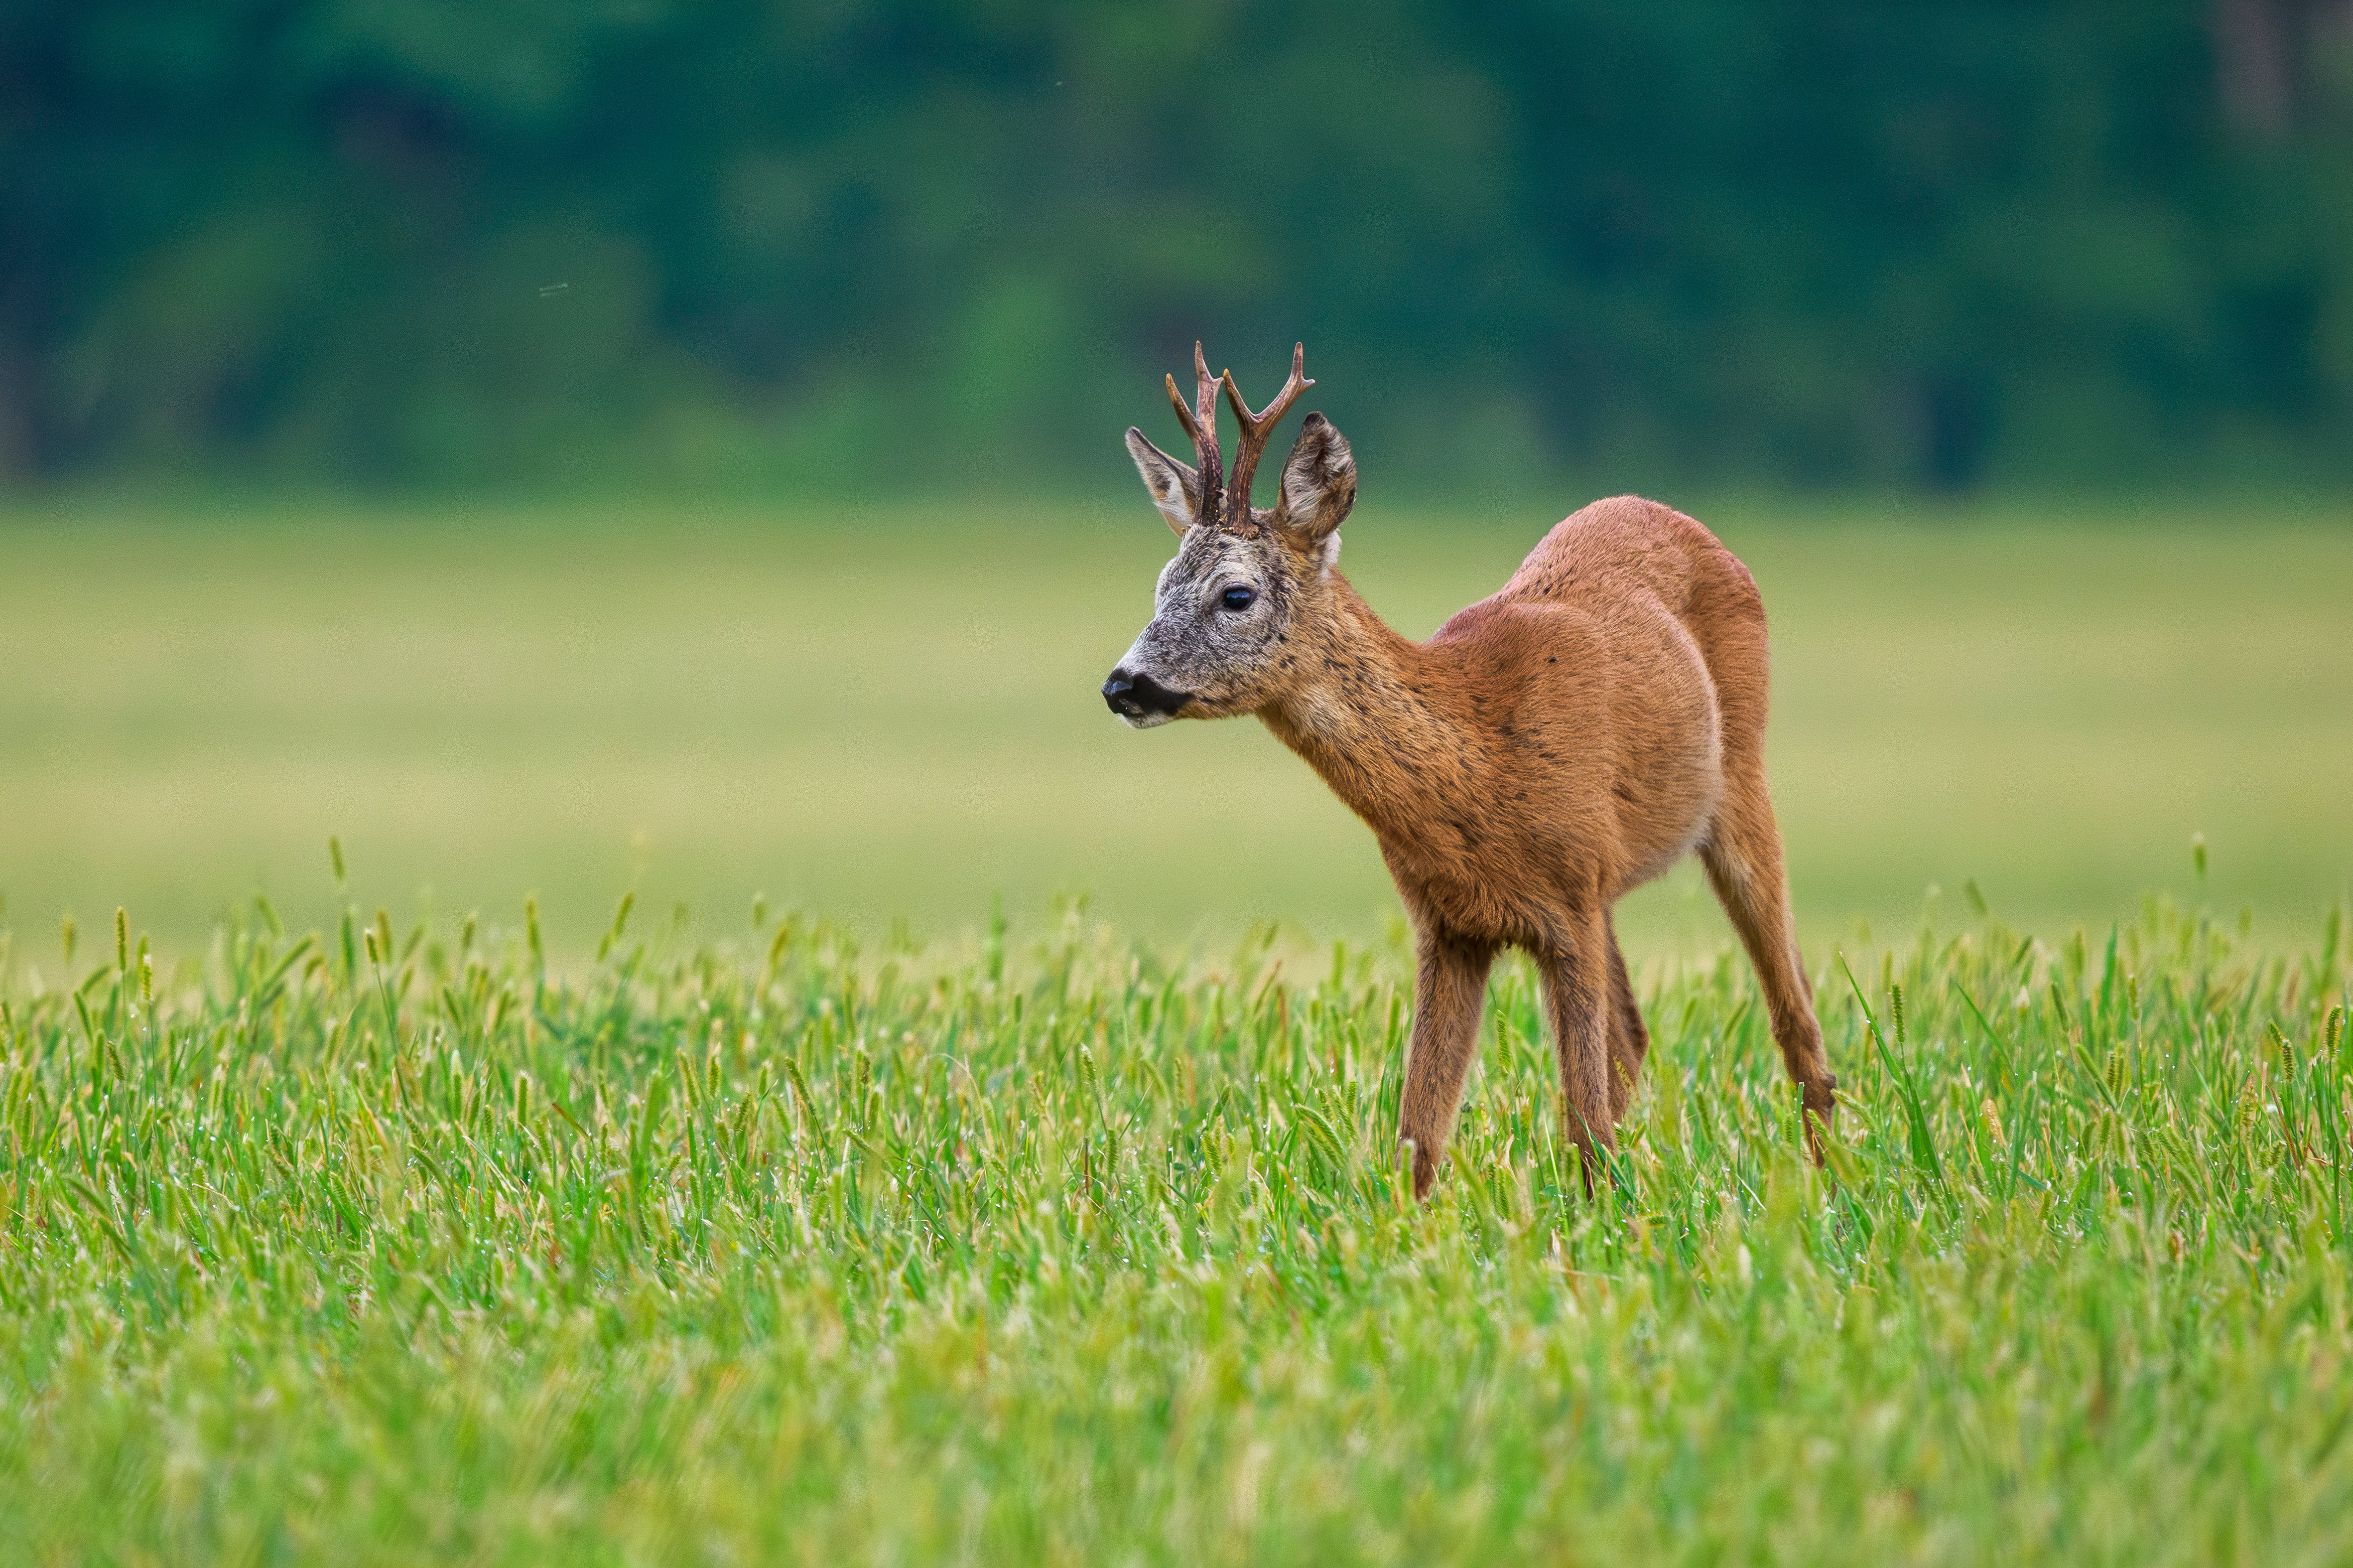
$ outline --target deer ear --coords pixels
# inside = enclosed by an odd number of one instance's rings
[[[1324,546],[1348,515],[1356,494],[1356,471],[1347,440],[1318,411],[1308,415],[1282,469],[1281,500],[1275,520],[1277,528],[1295,544],[1311,551]]]
[[[1173,530],[1181,535],[1198,521],[1200,500],[1199,478],[1197,470],[1160,450],[1135,427],[1130,427],[1125,436],[1125,445],[1155,505]]]

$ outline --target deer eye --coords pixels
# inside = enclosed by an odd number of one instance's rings
[[[1257,596],[1256,590],[1247,585],[1238,585],[1226,589],[1220,596],[1221,607],[1229,612],[1240,612],[1247,609],[1254,601]]]

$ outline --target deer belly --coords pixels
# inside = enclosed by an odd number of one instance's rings
[[[1626,752],[1611,786],[1621,880],[1612,895],[1652,879],[1676,864],[1704,838],[1723,794],[1721,728],[1712,700],[1703,708],[1675,715],[1679,721]]]

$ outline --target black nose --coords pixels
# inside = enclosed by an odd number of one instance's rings
[[[1153,713],[1173,715],[1189,700],[1189,694],[1166,689],[1146,675],[1117,668],[1101,689],[1108,708],[1114,713],[1132,719]]]

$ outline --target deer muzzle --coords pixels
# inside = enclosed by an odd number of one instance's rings
[[[1149,723],[1173,717],[1190,700],[1190,694],[1165,688],[1146,674],[1117,668],[1101,689],[1109,710],[1132,723]]]

